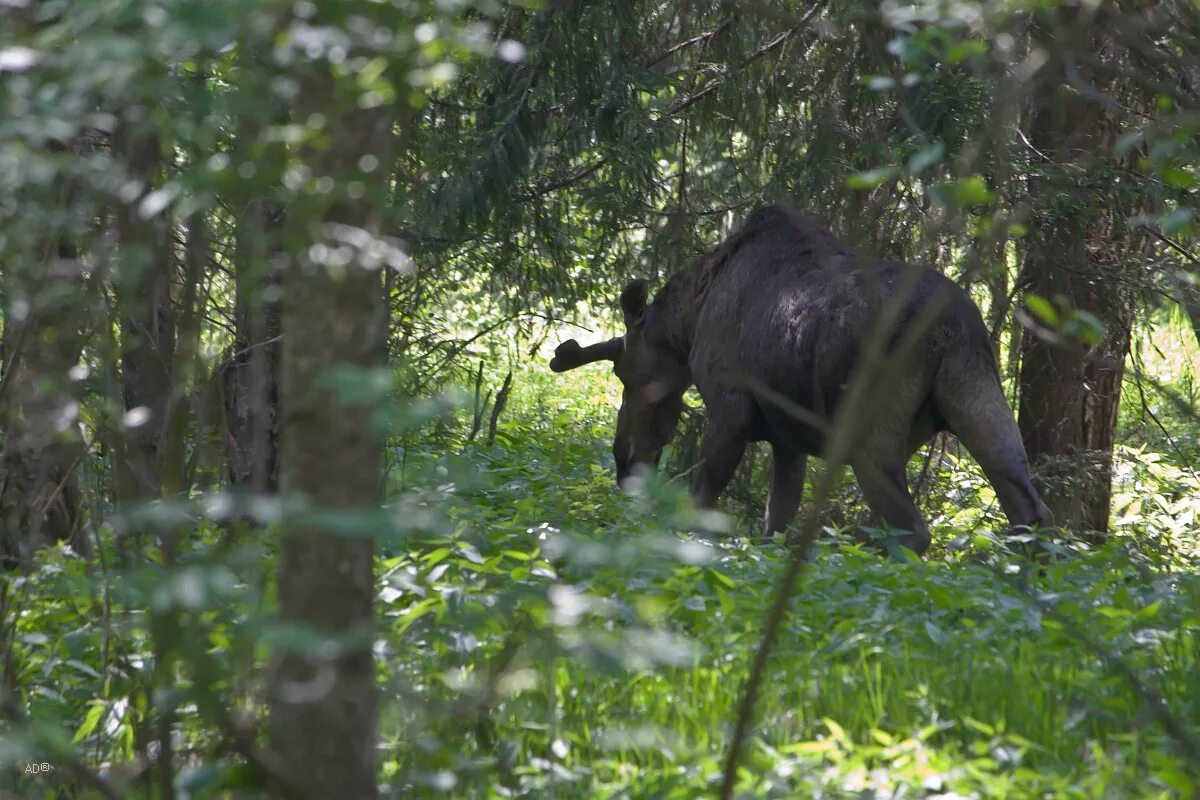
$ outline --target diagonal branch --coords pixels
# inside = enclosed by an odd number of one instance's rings
[[[652,68],[676,53],[701,42],[706,42],[727,30],[731,24],[730,20],[726,20],[714,28],[684,41],[676,44],[644,63],[643,67],[647,69]]]

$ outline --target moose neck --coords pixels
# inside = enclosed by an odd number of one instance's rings
[[[702,298],[699,291],[700,273],[698,265],[694,264],[677,273],[670,279],[656,297],[653,304],[657,309],[665,340],[680,361],[688,363],[695,336],[698,316]]]

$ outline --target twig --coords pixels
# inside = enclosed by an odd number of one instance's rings
[[[507,403],[512,386],[513,372],[509,370],[494,402],[488,428],[487,443],[490,446],[494,444],[495,437],[499,418]]]
[[[1143,224],[1139,226],[1173,250],[1183,256],[1194,264],[1200,266],[1200,258],[1173,239],[1163,234],[1151,227]]]
[[[681,50],[701,42],[706,42],[728,29],[731,23],[728,19],[712,29],[672,46],[643,64],[643,68],[650,69]]]
[[[1024,144],[1043,161],[1048,163],[1052,161],[1051,157],[1040,150],[1030,141],[1021,129],[1019,125],[1013,127],[1014,131]]]
[[[467,437],[469,441],[473,441],[481,429],[482,419],[491,396],[490,389],[482,399],[481,403],[483,375],[485,361],[481,357],[475,377],[475,385],[471,427]]]
[[[457,341],[450,345],[448,354],[436,363],[428,372],[429,378],[421,381],[411,392],[415,395],[421,393],[429,384],[442,366],[451,361],[470,345],[502,326],[528,316],[535,316],[527,312],[519,312],[501,319],[491,325],[487,326],[467,339]]]

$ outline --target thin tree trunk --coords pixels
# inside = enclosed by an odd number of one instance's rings
[[[261,495],[278,492],[278,435],[280,431],[280,389],[282,317],[283,212],[260,187],[251,187],[250,197],[233,199],[237,212],[235,238],[234,348],[222,376],[226,425],[226,459],[230,486],[238,491]],[[287,110],[280,106],[269,83],[269,43],[256,40],[244,53],[246,80],[241,86],[241,101],[246,106],[238,125],[238,162],[255,164],[258,184],[277,187],[288,164],[283,145],[262,136],[267,125],[287,123]]]
[[[235,334],[233,352],[223,371],[226,464],[229,483],[234,489],[259,495],[278,492],[279,398],[282,322],[281,266],[287,258],[282,249],[284,211],[258,187],[251,186],[249,197],[233,199],[237,212],[235,239]],[[239,162],[255,164],[259,183],[277,186],[286,166],[287,155],[282,144],[262,136],[267,123],[284,123],[288,120],[263,74],[269,70],[253,48],[243,55],[247,77],[241,88],[246,109],[238,125],[236,158]]]
[[[212,240],[208,211],[202,207],[180,222],[184,224],[187,232],[182,262],[178,328],[171,367],[172,386],[166,411],[163,450],[163,490],[166,497],[186,497],[190,490],[191,474],[187,443],[195,421],[194,400],[200,381],[200,354],[205,298],[200,292],[208,271]],[[203,97],[208,91],[206,70],[201,67],[190,79]],[[193,152],[191,157],[194,164],[206,156],[201,152]],[[164,546],[173,547],[174,541],[164,541]],[[174,553],[167,553],[165,560],[169,562]]]
[[[1181,270],[1185,270],[1187,275],[1191,279],[1186,281],[1181,279],[1179,283],[1179,295],[1180,301],[1189,319],[1197,344],[1200,345],[1200,270],[1194,265],[1181,265]]]
[[[1020,341],[1021,350],[1018,423],[1039,490],[1058,524],[1075,529],[1081,522],[1081,489],[1076,462],[1083,442],[1082,427],[1084,361],[1075,350],[1027,334]],[[1069,275],[1061,268],[1068,263],[1075,270],[1087,268],[1084,258],[1073,245],[1082,241],[1082,233],[1045,224],[1030,241],[1025,256],[1025,269],[1031,277],[1027,292],[1045,298],[1069,298],[1074,294]]]
[[[203,299],[198,294],[207,266],[209,247],[208,220],[204,211],[197,211],[187,221],[188,231],[180,296],[180,315],[172,368],[173,385],[166,411],[166,426],[163,450],[163,490],[166,497],[186,496],[189,489],[187,445],[192,419],[190,396],[195,390],[202,323]]]
[[[1085,303],[1105,324],[1105,335],[1100,343],[1092,349],[1083,370],[1084,392],[1081,420],[1082,450],[1092,455],[1094,472],[1084,484],[1082,526],[1085,530],[1107,532],[1110,515],[1115,438],[1126,357],[1130,350],[1136,298],[1128,283],[1124,268],[1126,257],[1124,244],[1128,241],[1140,241],[1141,237],[1135,233],[1119,236],[1115,230],[1114,217],[1125,215],[1125,210],[1117,209],[1106,216],[1088,244],[1089,260],[1098,278],[1088,282],[1085,288]]]
[[[237,246],[234,353],[225,369],[224,381],[227,430],[226,450],[230,485],[256,493],[273,493],[278,489],[279,379],[282,325],[280,276],[276,266],[280,256],[268,257],[277,237],[281,213],[260,199],[248,203],[238,220]]]

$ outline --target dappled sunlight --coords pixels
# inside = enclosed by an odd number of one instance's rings
[[[508,0],[0,0],[0,798],[288,798],[985,800],[1185,800],[1200,790],[1200,8],[1193,0],[1141,2],[942,0],[724,2]]]

